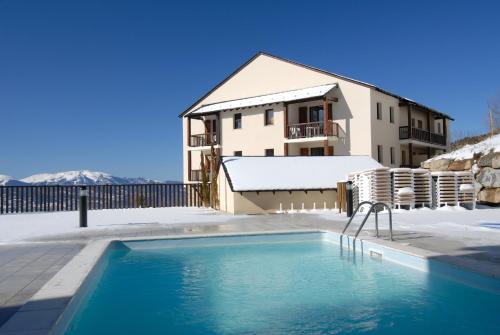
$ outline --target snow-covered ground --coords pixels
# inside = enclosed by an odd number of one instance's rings
[[[211,209],[173,207],[169,208],[127,209],[88,211],[88,227],[85,231],[102,229],[109,230],[120,228],[137,228],[147,224],[167,225],[188,223],[195,224],[207,224],[222,223],[235,217],[223,215]],[[54,235],[79,232],[79,212],[64,212],[4,215],[0,216],[0,243],[17,242],[43,236]]]
[[[394,210],[393,215],[393,229],[397,231],[403,231],[427,233],[444,239],[460,241],[466,245],[500,245],[500,208],[485,207],[471,211],[461,207],[452,207],[450,206],[432,210],[428,208],[422,208],[411,210]],[[325,218],[335,220],[342,219],[346,221],[345,214],[338,214],[335,212],[320,212],[320,215]],[[387,214],[381,213],[379,221],[381,229],[387,229],[388,225],[388,221]],[[365,227],[372,230],[374,226],[373,214],[371,218]],[[357,222],[361,221],[363,216],[358,214],[359,218],[354,219],[353,226],[358,227]]]
[[[459,149],[431,158],[430,160],[445,159],[463,160],[468,159],[472,159],[475,154],[479,154],[483,155],[488,153],[491,151],[496,152],[500,152],[500,133],[490,138],[489,138],[476,144],[470,145],[466,145]]]
[[[394,230],[398,232],[418,232],[450,240],[456,240],[466,245],[500,245],[500,208],[483,208],[472,211],[463,208],[449,207],[444,207],[436,210],[431,210],[426,208],[409,211],[403,210],[395,210],[393,218]],[[245,219],[247,225],[252,223],[271,222],[276,218],[276,225],[280,225],[284,216],[302,215],[299,210],[294,214],[273,215],[269,216],[237,216],[225,214],[210,209],[173,207],[169,208],[124,209],[89,211],[88,223],[89,227],[84,231],[99,230],[111,231],[131,228],[136,229],[148,225],[163,226],[188,224],[199,225],[226,223],[237,224]],[[45,236],[76,233],[83,232],[78,226],[79,222],[78,212],[57,212],[53,213],[1,215],[0,220],[0,243],[9,243],[23,241]],[[337,222],[336,228],[341,227],[347,219],[344,213],[340,214],[335,210],[329,211],[318,210],[305,212],[310,216],[311,224],[315,223],[315,217],[331,220]],[[387,229],[387,215],[382,213],[379,220],[381,229]],[[362,214],[354,220],[353,227],[357,226],[362,218]],[[368,229],[373,228],[373,215],[366,225]]]

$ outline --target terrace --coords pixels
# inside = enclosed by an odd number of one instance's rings
[[[37,302],[33,300],[19,313],[12,317],[17,310],[84,247],[103,239],[115,239],[172,236],[202,236],[264,232],[327,230],[339,232],[347,220],[345,215],[330,210],[326,211],[320,210],[312,213],[265,216],[235,216],[222,214],[208,209],[192,208],[150,208],[146,209],[121,209],[89,212],[89,229],[78,228],[78,212],[67,212],[0,216],[0,267],[2,275],[0,279],[0,321],[1,333],[12,334],[22,329],[46,334],[61,311],[61,306],[65,306],[71,297],[66,296],[58,301],[37,301],[47,310],[43,310],[44,318],[32,319],[41,310],[33,309]],[[362,238],[426,258],[433,258],[491,276],[499,276],[500,232],[493,223],[498,220],[498,209],[482,209],[474,211],[443,209],[434,211],[400,211],[395,213],[395,243],[384,240],[372,240],[373,230],[365,231]],[[381,226],[387,221],[382,214],[379,219]],[[371,218],[368,223],[372,228],[374,223]],[[491,222],[487,226],[481,222]]]

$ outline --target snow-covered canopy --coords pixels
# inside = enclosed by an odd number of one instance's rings
[[[324,190],[337,188],[337,182],[347,180],[348,174],[352,172],[381,167],[381,165],[369,156],[306,156],[266,157],[222,157],[222,164],[233,192],[253,191],[306,190]]]
[[[211,112],[225,110],[255,106],[273,103],[287,102],[317,97],[322,97],[338,85],[334,83],[301,89],[253,97],[216,103],[202,106],[188,114],[203,114]]]

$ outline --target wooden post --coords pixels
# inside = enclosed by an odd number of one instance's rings
[[[188,150],[187,153],[187,167],[188,177],[188,181],[191,181],[192,162],[190,161],[192,160],[191,156],[192,152]]]
[[[412,143],[410,143],[408,144],[409,152],[409,164],[410,168],[413,168],[413,147]]]
[[[412,137],[412,125],[411,108],[411,104],[408,104],[408,135],[408,139],[411,139]]]
[[[288,143],[284,143],[284,156],[288,156],[288,151],[289,147],[288,149],[289,144]]]
[[[221,127],[220,116],[220,112],[217,112],[216,117],[217,117],[216,132],[216,144],[220,144],[222,143],[221,138],[222,140],[221,135],[222,134]]]
[[[431,130],[431,120],[430,122],[431,117],[431,113],[429,110],[427,113],[427,129],[430,134]]]
[[[284,103],[284,137],[287,138],[288,138],[288,104],[286,103]],[[287,155],[286,153],[285,156]]]
[[[324,97],[323,100],[323,124],[323,130],[324,136],[328,136],[328,103],[326,97]],[[326,145],[327,147],[327,142]]]
[[[447,143],[447,124],[446,119],[443,115],[442,119],[443,127],[443,134],[445,141],[445,146]]]

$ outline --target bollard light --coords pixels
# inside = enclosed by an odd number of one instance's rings
[[[79,226],[82,227],[87,227],[87,203],[88,191],[86,186],[81,186],[79,192],[79,218],[80,218],[79,222]]]
[[[346,184],[346,213],[347,217],[351,217],[353,213],[353,195],[352,182],[350,181],[349,180]]]

